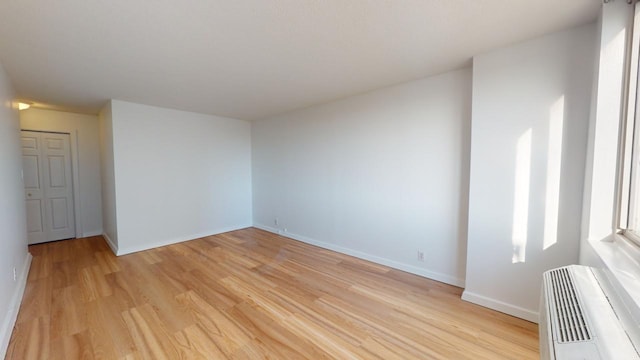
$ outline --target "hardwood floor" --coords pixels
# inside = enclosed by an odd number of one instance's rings
[[[23,301],[7,354],[8,359],[357,359],[538,359],[537,325],[461,301],[461,289],[365,261],[305,244],[253,228],[249,228],[115,258],[101,236],[30,246],[33,260]]]

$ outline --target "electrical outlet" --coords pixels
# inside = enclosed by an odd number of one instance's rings
[[[16,281],[17,281],[17,276],[16,269],[14,266],[13,271],[13,280]]]
[[[283,231],[284,232],[286,233],[287,232],[287,228],[284,228]]]
[[[419,250],[417,252],[417,257],[418,261],[423,262],[424,262],[424,252]]]

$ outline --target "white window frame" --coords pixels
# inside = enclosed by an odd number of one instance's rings
[[[640,108],[640,92],[638,88],[640,84],[640,6],[636,3],[634,7],[634,16],[632,28],[632,34],[628,46],[626,81],[625,107],[624,111],[620,147],[620,175],[618,200],[617,227],[622,235],[631,241],[640,246],[640,166],[633,166],[640,163],[636,158],[640,158]],[[636,229],[632,229],[634,217],[639,219],[635,225]]]

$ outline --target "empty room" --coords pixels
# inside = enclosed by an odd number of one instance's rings
[[[46,1],[8,0],[0,9],[0,359],[640,359],[640,208],[640,113],[639,105],[640,9],[635,0],[505,1],[326,0]]]

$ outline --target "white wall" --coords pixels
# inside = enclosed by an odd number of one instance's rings
[[[13,93],[10,81],[0,63],[0,232],[0,358],[4,358],[23,293],[31,257],[27,251],[26,215],[22,177],[21,149],[20,144],[20,128],[17,110],[12,105]],[[14,280],[13,269],[17,272],[18,279]]]
[[[464,299],[536,322],[542,271],[577,262],[582,205],[582,195],[596,32],[594,24],[547,36],[474,57],[473,64],[473,102],[467,267]]]
[[[118,255],[251,226],[251,143],[250,122],[112,100],[111,105],[113,143]]]
[[[471,73],[469,68],[412,82],[254,122],[252,128],[254,226],[317,245],[374,261],[456,285],[464,285],[469,138]],[[424,251],[424,263],[417,260],[417,250]]]
[[[99,137],[100,153],[101,175],[101,187],[102,213],[103,235],[114,252],[117,253],[118,249],[118,238],[117,227],[116,204],[115,178],[114,167],[113,131],[112,108],[111,101],[109,101],[99,114]]]
[[[72,147],[76,150],[77,156],[74,162],[78,172],[78,179],[74,179],[74,187],[78,188],[79,197],[78,206],[79,228],[81,237],[100,235],[102,231],[102,211],[100,165],[99,132],[97,116],[31,108],[27,110],[20,111],[20,120],[21,128],[25,130],[32,130],[62,132],[70,133],[73,144]]]

